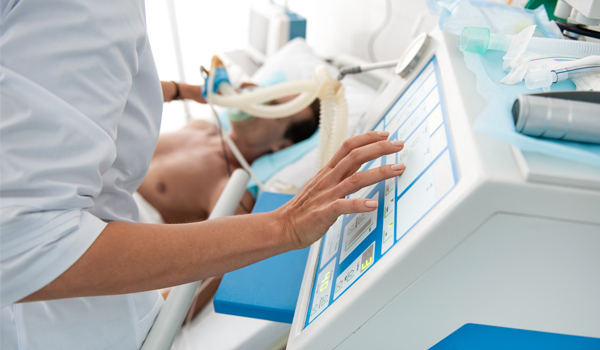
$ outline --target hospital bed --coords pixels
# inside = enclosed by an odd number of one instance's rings
[[[222,349],[249,350],[280,349],[285,346],[290,328],[289,324],[215,313],[212,300],[197,316],[193,321],[182,328],[174,343],[174,349],[179,350],[206,349]],[[251,80],[257,83],[281,82],[282,77],[288,80],[298,80],[312,78],[316,67],[326,63],[323,59],[314,54],[303,39],[297,39],[290,42],[268,59],[262,67],[252,75]],[[311,177],[317,172],[317,151],[316,147],[306,152],[306,148],[293,146],[278,153],[285,153],[278,159],[294,159],[278,165],[266,173],[266,177],[262,178],[268,191],[275,192],[294,193]],[[386,73],[381,72],[358,79],[350,78],[344,80],[349,107],[349,118],[347,135],[351,135],[362,129],[367,121],[364,117],[366,111],[376,96],[376,88],[385,83],[390,78]],[[143,223],[161,223],[157,214],[143,199],[138,197],[137,199]],[[339,65],[360,62],[351,56],[342,56],[336,61]],[[337,76],[337,70],[334,65],[329,65],[332,76]],[[266,163],[272,164],[274,160],[268,154]],[[259,175],[266,172],[258,170]]]
[[[380,199],[381,212],[372,217],[346,215],[318,242],[311,247],[292,327],[256,320],[254,334],[245,333],[236,348],[281,348],[289,331],[288,349],[337,348],[390,348],[391,344],[401,344],[407,348],[448,348],[472,338],[487,345],[491,339],[508,344],[516,338],[541,341],[556,340],[565,344],[588,343],[597,348],[600,341],[597,327],[600,304],[594,293],[600,287],[597,271],[599,246],[600,170],[574,162],[523,151],[473,131],[472,126],[486,104],[474,89],[475,77],[468,70],[456,48],[456,37],[437,31],[432,36],[432,43],[407,79],[394,78],[361,120],[360,115],[350,123],[349,134],[356,130],[391,130],[393,137],[406,138],[407,152],[370,162],[366,168],[403,160],[408,169],[401,178],[369,187],[359,195]],[[300,187],[317,169],[309,167],[316,154],[309,152],[277,172],[266,183],[272,187]],[[208,341],[231,337],[235,330],[195,337],[223,317],[208,309],[184,331],[203,343],[183,344],[184,336],[180,336],[177,345],[183,348],[212,348]],[[267,335],[272,337],[269,343],[257,344]],[[355,233],[359,219],[365,226]],[[365,225],[370,222],[378,223],[371,229]]]

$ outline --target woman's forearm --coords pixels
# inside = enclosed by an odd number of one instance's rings
[[[264,213],[216,219],[199,223],[175,225],[155,225],[118,222],[110,223],[88,250],[76,263],[51,283],[20,301],[25,302],[76,297],[121,294],[138,292],[174,286],[222,274],[248,265],[292,249],[291,240],[287,237],[276,213]]]
[[[346,140],[325,167],[306,183],[297,195],[274,212],[221,218],[193,224],[167,225],[157,225],[116,222],[109,223],[96,240],[77,262],[51,283],[20,301],[34,301],[76,297],[132,293],[168,287],[222,274],[287,251],[306,247],[321,238],[340,215],[374,211],[378,204],[376,200],[361,198],[345,198],[349,194],[370,185],[403,174],[404,164],[390,164],[356,173],[362,164],[382,156],[398,152],[403,148],[403,141],[388,141],[389,132],[369,132]]]

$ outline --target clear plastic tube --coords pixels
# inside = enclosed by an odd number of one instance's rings
[[[229,84],[222,82],[217,89],[224,95],[212,95],[211,98],[213,103],[223,107],[238,107],[242,105],[256,104],[279,98],[285,97],[305,92],[316,94],[321,82],[314,80],[301,80],[299,81],[287,82],[268,87],[261,88],[245,94],[238,94]]]
[[[532,37],[525,51],[541,54],[568,54],[578,56],[583,56],[600,55],[600,43],[589,42],[570,40]],[[484,53],[488,50],[494,50],[507,51],[514,36],[497,34],[490,33],[489,28],[477,27],[465,27],[461,35],[459,44],[462,51],[478,53]]]
[[[528,89],[535,89],[542,88],[548,92],[551,85],[560,81],[577,77],[595,74],[600,74],[600,56],[591,56],[582,59],[563,63],[559,65],[555,65],[552,69],[546,65],[542,66],[541,70],[530,72],[525,75],[525,83]]]
[[[225,80],[218,85],[218,90],[221,95],[213,93],[214,79],[213,74],[209,75],[207,83],[207,100],[216,118],[216,113],[213,108],[214,104],[226,107],[235,107],[248,114],[257,117],[270,119],[283,118],[298,113],[310,105],[316,98],[320,99],[321,108],[320,117],[320,129],[319,166],[323,167],[329,160],[341,145],[346,136],[346,129],[348,114],[348,110],[343,87],[337,80],[331,78],[328,69],[324,66],[317,66],[314,79],[284,83],[242,94],[237,93]],[[263,186],[255,175],[239,150],[227,134],[222,134],[225,140],[242,166],[246,169],[262,191]],[[277,105],[261,105],[261,103],[296,94],[300,94],[290,101]],[[219,59],[213,59],[211,70],[215,70],[217,65],[221,64]]]
[[[264,184],[260,180],[257,175],[253,172],[250,166],[243,156],[239,150],[237,146],[229,136],[229,135],[223,132],[222,128],[219,128],[221,135],[238,161],[247,172],[250,176],[255,182],[260,191],[264,191]],[[207,88],[207,101],[209,105],[216,122],[220,125],[219,117],[214,107],[213,99],[216,96],[213,92],[212,86],[214,85],[214,75],[210,74],[208,78],[208,84],[209,88]],[[217,61],[213,59],[211,70],[214,71],[216,67]],[[224,84],[228,86],[230,85]]]
[[[220,83],[219,90],[224,96],[214,95],[210,98],[212,102],[223,107],[235,107],[250,115],[262,118],[271,119],[275,119],[295,114],[301,111],[311,104],[317,96],[319,86],[316,81],[298,81],[296,85],[288,84],[280,90],[277,89],[279,85],[268,88],[262,89],[245,94],[238,94],[228,83]],[[277,105],[261,105],[257,103],[300,93],[300,95],[292,100],[283,104]],[[301,92],[306,86],[312,86],[313,91],[309,92]]]

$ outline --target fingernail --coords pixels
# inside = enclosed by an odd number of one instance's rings
[[[389,136],[389,132],[385,131],[378,131],[377,134],[382,137],[386,137]]]
[[[371,208],[376,208],[378,206],[378,202],[374,200],[370,200],[365,202],[365,206]]]
[[[391,169],[397,171],[397,170],[401,170],[405,169],[405,165],[402,163],[397,163],[399,164],[395,164],[391,166]]]
[[[404,141],[400,140],[396,140],[391,142],[394,146],[400,147],[398,146],[402,146],[404,145]]]

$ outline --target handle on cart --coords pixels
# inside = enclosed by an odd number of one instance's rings
[[[170,349],[192,302],[195,292],[202,281],[198,281],[172,288],[147,337],[142,347],[142,350],[166,350]],[[233,215],[245,191],[249,177],[248,173],[241,169],[236,169],[225,187],[208,219],[208,220],[221,217]]]

